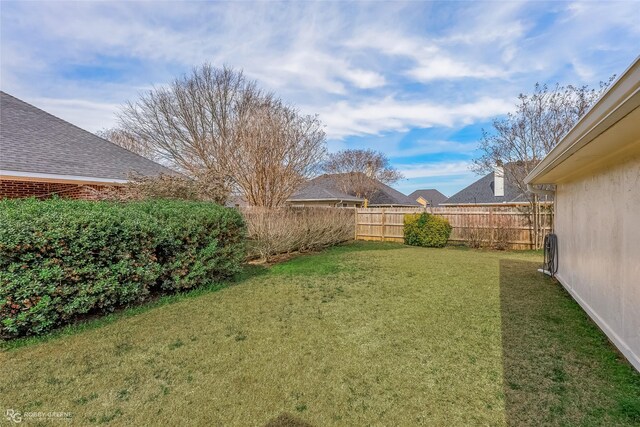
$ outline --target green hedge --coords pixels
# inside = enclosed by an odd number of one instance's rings
[[[105,313],[126,305],[143,301],[152,293],[166,293],[188,289],[227,278],[238,272],[245,253],[245,224],[237,211],[206,202],[156,201],[124,203],[79,201],[58,199],[40,201],[30,200],[0,200],[0,334],[3,338],[40,334],[88,313]]]
[[[404,216],[404,236],[405,244],[414,246],[433,247],[444,247],[450,236],[452,228],[448,221],[444,218],[426,213],[419,214],[409,214]]]

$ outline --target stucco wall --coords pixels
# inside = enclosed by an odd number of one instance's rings
[[[624,161],[595,170],[585,171],[570,181],[557,184],[555,224],[559,247],[559,262],[558,279],[638,370],[640,370],[640,153],[635,152]]]

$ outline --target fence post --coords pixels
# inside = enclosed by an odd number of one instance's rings
[[[354,207],[354,219],[355,223],[354,232],[354,240],[358,240],[358,225],[359,221],[358,220],[358,208],[356,207]]]
[[[496,231],[497,231],[494,227],[494,208],[490,206],[489,211],[489,224],[488,224],[490,228],[489,240],[488,244],[489,246],[493,246],[495,241]]]
[[[384,243],[385,239],[385,219],[386,221],[385,214],[385,208],[382,208],[381,213],[381,232],[382,240]]]

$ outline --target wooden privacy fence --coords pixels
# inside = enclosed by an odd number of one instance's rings
[[[425,208],[357,208],[355,216],[356,226],[355,236],[356,240],[371,240],[384,241],[403,242],[404,216],[407,214],[424,212]]]
[[[404,215],[412,213],[428,212],[446,218],[452,226],[452,231],[449,242],[453,244],[467,244],[474,247],[494,247],[502,249],[534,249],[535,231],[532,222],[532,217],[527,206],[508,205],[504,206],[465,206],[422,208],[357,208],[355,218],[356,223],[355,240],[370,240],[403,242]],[[542,236],[552,230],[552,214],[551,209],[547,207],[538,215],[540,227],[538,232]]]

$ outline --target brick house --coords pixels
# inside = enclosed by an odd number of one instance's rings
[[[54,194],[70,198],[95,199],[100,197],[100,193],[106,189],[121,186],[134,174],[145,176],[156,176],[177,173],[161,165],[127,150],[33,106],[6,93],[0,91],[0,198],[48,197]]]

